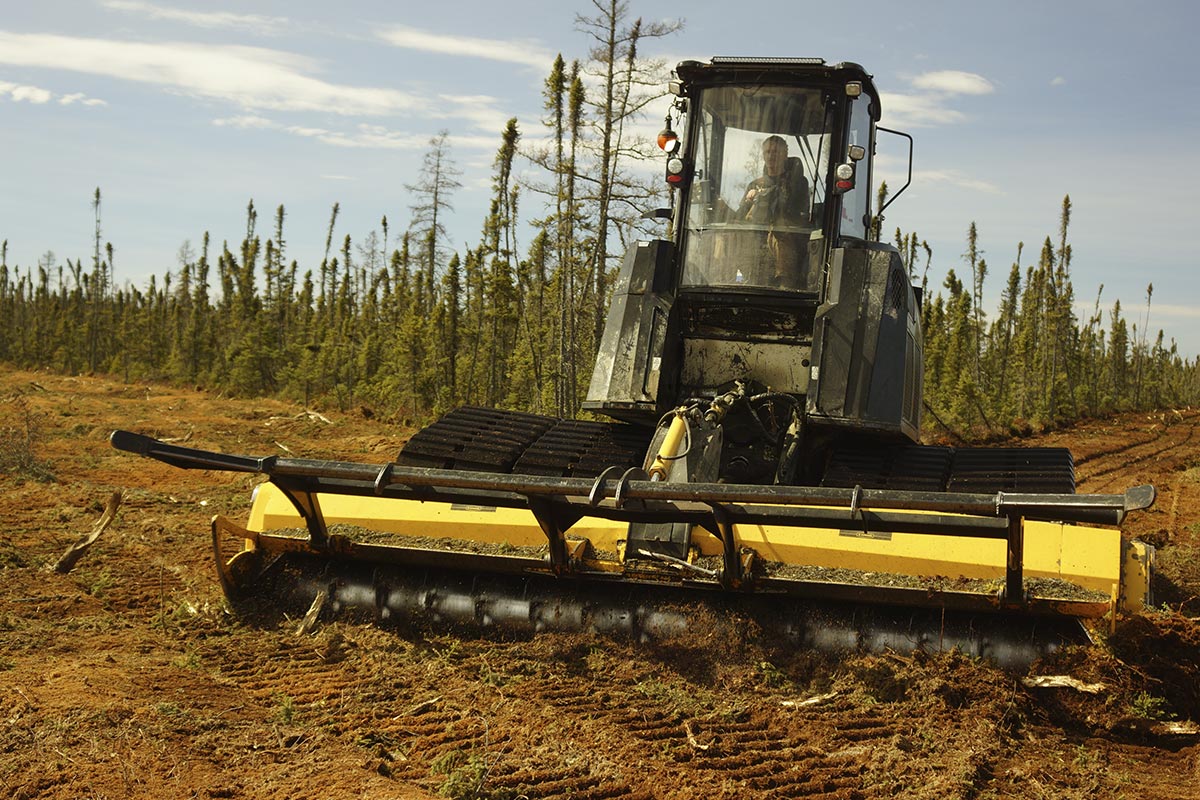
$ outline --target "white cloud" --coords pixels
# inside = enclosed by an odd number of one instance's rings
[[[380,38],[393,46],[435,53],[520,64],[544,71],[549,71],[555,55],[527,41],[516,41],[438,34],[404,26],[393,26],[380,33]]]
[[[15,102],[25,102],[38,105],[49,103],[55,99],[55,94],[51,91],[43,88],[4,81],[0,81],[0,100],[6,96]],[[57,102],[61,105],[70,105],[76,103],[88,106],[107,105],[104,101],[87,97],[82,93],[73,93],[65,95],[58,96]]]
[[[989,182],[971,177],[957,170],[914,170],[913,183],[923,185],[941,183],[978,192],[996,195],[1002,195],[1003,193],[1000,188]]]
[[[979,96],[994,93],[995,87],[989,80],[975,73],[950,70],[924,72],[911,79],[912,87],[917,91],[905,93],[881,92],[881,99],[885,124],[894,124],[912,128],[961,123],[969,119],[966,114],[950,105],[951,99],[963,95]]]
[[[499,138],[512,114],[495,106],[500,102],[497,98],[486,96],[466,96],[440,95],[438,105],[444,110],[434,116],[449,119],[465,119],[477,129],[494,135],[497,148],[499,145]]]
[[[223,118],[214,120],[213,124],[219,127],[229,127],[241,129],[269,129],[278,128],[279,126],[271,120],[257,115],[240,115],[235,117]]]
[[[6,96],[15,101],[25,101],[33,103],[44,103],[50,99],[51,93],[43,89],[4,81],[0,81],[0,100]]]
[[[107,105],[106,101],[95,98],[90,98],[82,93],[70,93],[72,94],[62,95],[58,100],[59,104],[64,105],[71,105],[77,103],[90,107]]]
[[[247,130],[265,130],[276,131],[301,138],[312,139],[335,147],[352,148],[418,151],[426,149],[429,145],[430,138],[428,133],[416,133],[392,130],[384,126],[364,123],[347,130],[335,130],[321,127],[285,124],[257,115],[241,115],[216,119],[211,122],[214,126]],[[450,146],[473,150],[498,148],[500,139],[498,133],[494,136],[451,135],[448,139]]]
[[[41,88],[29,86],[16,86],[8,92],[13,100],[19,102],[24,101],[36,104],[43,104],[49,102],[54,95],[49,91]]]
[[[1050,85],[1055,86],[1064,86],[1067,82],[1066,78],[1061,76],[1057,76],[1051,80]]]
[[[962,112],[945,106],[945,97],[927,94],[906,94],[881,92],[881,103],[883,111],[883,125],[899,125],[911,128],[929,127],[934,125],[959,123],[966,119],[966,115]]]
[[[957,94],[984,95],[994,93],[994,87],[992,83],[978,74],[961,71],[949,70],[944,70],[924,73],[913,79],[912,83],[915,88],[927,91],[953,95]]]
[[[421,150],[428,146],[428,132],[415,133],[366,124],[344,129],[280,122],[268,118],[261,112],[321,112],[352,116],[386,116],[406,113],[446,122],[452,145],[470,150],[495,150],[510,114],[499,108],[500,99],[484,95],[444,95],[434,99],[391,89],[340,85],[314,77],[321,65],[308,57],[271,49],[226,45],[211,46],[182,42],[146,43],[0,31],[0,64],[73,71],[156,86],[170,93],[227,102],[244,111],[212,120],[213,125],[230,129],[275,131],[311,139],[336,147]],[[52,92],[0,82],[0,98],[43,103],[53,99]],[[76,93],[61,97],[61,104],[104,104]]]
[[[180,92],[233,103],[248,109],[263,109],[287,111],[319,111],[350,115],[379,115],[425,110],[426,102],[417,96],[391,89],[333,84],[308,75],[319,68],[312,59],[276,50],[237,46],[211,46],[180,42],[146,43],[83,38],[43,34],[23,34],[0,31],[0,63],[31,67],[68,70],[157,85]]]
[[[261,34],[277,34],[282,27],[289,25],[289,21],[285,18],[217,11],[191,11],[183,9],[161,7],[141,0],[103,0],[101,6],[111,10],[139,14],[150,19],[180,22],[197,27],[212,29],[235,29],[246,30]]]
[[[1164,317],[1171,319],[1195,319],[1200,318],[1200,307],[1187,305],[1160,304],[1154,303],[1151,308],[1151,323],[1150,328],[1154,327],[1153,323],[1155,318]]]
[[[323,143],[344,148],[361,148],[407,150],[418,150],[427,146],[428,138],[427,134],[416,134],[391,130],[382,126],[362,124],[349,131],[336,131],[300,126],[290,126],[284,129],[287,133],[308,138],[313,138]]]
[[[1111,323],[1111,311],[1114,300],[1121,300],[1124,319],[1130,324],[1136,324],[1140,333],[1144,326],[1150,337],[1154,336],[1159,329],[1167,328],[1170,323],[1180,323],[1174,330],[1165,330],[1168,348],[1170,339],[1178,339],[1178,333],[1185,332],[1185,324],[1195,320],[1200,320],[1200,307],[1192,305],[1153,303],[1150,310],[1149,324],[1145,326],[1146,314],[1143,293],[1140,304],[1135,302],[1128,305],[1120,297],[1108,298],[1101,297],[1099,310],[1106,325]],[[1079,318],[1085,321],[1092,318],[1097,310],[1094,299],[1092,301],[1076,300],[1073,307]]]

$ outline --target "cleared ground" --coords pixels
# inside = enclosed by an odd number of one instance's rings
[[[648,648],[591,636],[545,636],[516,641],[323,622],[308,636],[296,633],[297,621],[266,613],[249,618],[229,614],[215,579],[207,531],[215,512],[244,519],[254,481],[246,476],[178,470],[111,450],[106,436],[119,427],[225,451],[385,462],[394,456],[408,431],[358,413],[313,415],[274,401],[238,401],[160,386],[2,370],[0,379],[0,796],[19,798],[420,798],[432,796],[503,798],[892,798],[1200,798],[1200,739],[1180,723],[1200,720],[1200,416],[1191,410],[1094,421],[1023,442],[1072,447],[1083,491],[1115,492],[1137,483],[1154,483],[1161,493],[1154,509],[1130,519],[1127,531],[1160,547],[1159,599],[1167,610],[1127,622],[1106,646],[1064,653],[1030,671],[1105,685],[1098,693],[1025,687],[1018,677],[956,655],[883,654],[839,660],[778,650],[725,625],[665,647]],[[118,518],[69,576],[44,571],[75,538],[91,529],[114,490],[126,493]]]

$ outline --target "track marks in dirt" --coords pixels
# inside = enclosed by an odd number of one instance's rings
[[[558,798],[571,798],[581,800],[614,800],[618,798],[633,800],[651,800],[656,796],[643,790],[634,790],[625,782],[591,774],[584,767],[579,767],[556,770],[519,768],[507,773],[503,771],[506,764],[502,762],[492,767],[497,774],[490,776],[487,785],[494,791],[510,790],[515,796],[538,800],[552,800]]]
[[[901,783],[877,763],[922,769],[953,752],[964,725],[961,714],[931,706],[920,726],[949,733],[942,741],[930,735],[921,740],[903,722],[913,712],[903,704],[845,699],[803,710],[782,705],[778,694],[747,692],[745,666],[719,666],[738,687],[724,704],[722,691],[640,651],[597,639],[566,646],[540,639],[526,644],[466,640],[454,645],[377,629],[325,626],[313,637],[296,637],[289,622],[271,630],[241,631],[202,648],[202,663],[218,665],[221,687],[236,692],[261,715],[278,716],[285,702],[296,713],[293,721],[276,720],[283,739],[304,747],[315,736],[360,754],[369,769],[395,781],[430,788],[471,775],[489,792],[542,800],[633,798],[780,798],[801,796],[826,800],[891,796]],[[985,752],[967,772],[988,772],[991,757]]]
[[[1106,766],[1120,776],[1122,784],[1128,781],[1128,785],[1119,787],[1126,797],[1172,796],[1178,800],[1200,800],[1200,745],[1163,747],[1148,747],[1141,745],[1105,742],[1101,740],[1093,740],[1087,745],[1105,753]],[[1181,783],[1171,776],[1185,775],[1190,771],[1196,780]]]
[[[222,646],[204,656],[206,662],[219,664],[220,673],[225,682],[263,702],[291,703],[292,707],[327,705],[369,683],[367,679],[338,661],[327,646],[317,641],[284,634],[275,638],[274,647],[259,646],[245,651],[235,645]]]
[[[1116,432],[1098,424],[1100,431],[1088,431],[1086,435],[1075,434],[1074,452],[1078,482],[1083,490],[1091,492],[1120,491],[1135,483],[1135,475],[1142,471],[1160,474],[1167,470],[1187,468],[1197,457],[1197,427],[1200,423],[1200,412],[1190,410],[1173,415],[1164,415],[1144,430]],[[1093,442],[1098,442],[1095,450],[1088,446]]]
[[[528,702],[548,702],[573,719],[587,718],[588,738],[624,742],[621,760],[635,759],[646,764],[646,774],[664,776],[662,781],[651,781],[644,790],[655,796],[669,796],[670,776],[686,774],[686,786],[709,797],[765,798],[780,797],[845,798],[874,796],[862,779],[861,753],[895,735],[895,728],[875,717],[863,718],[852,710],[830,713],[828,730],[837,731],[842,741],[832,750],[826,742],[814,742],[799,730],[792,731],[788,716],[769,701],[754,710],[693,715],[680,710],[664,710],[661,704],[632,691],[619,693],[585,681],[566,685],[542,680],[521,687]],[[568,797],[568,794],[537,794],[546,798]],[[854,743],[849,751],[846,742]]]
[[[186,587],[176,571],[160,565],[143,564],[141,570],[123,570],[116,577],[111,573],[102,573],[95,578],[101,592],[100,596],[105,606],[113,612],[124,615],[133,615],[142,620],[157,620],[175,611],[180,598],[187,594]]]

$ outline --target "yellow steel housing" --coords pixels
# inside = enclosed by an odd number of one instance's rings
[[[737,544],[752,549],[763,559],[787,564],[835,568],[933,578],[999,580],[1005,575],[1006,546],[1004,540],[927,534],[870,532],[776,525],[736,525]],[[1124,543],[1117,529],[1028,520],[1023,523],[1025,578],[1057,579],[1111,598],[1121,610],[1139,611],[1146,602],[1153,549],[1138,542]],[[429,537],[534,547],[545,545],[547,541],[533,514],[524,510],[321,493],[318,500],[327,525],[349,525],[406,537]],[[283,493],[267,482],[257,487],[248,528],[260,532],[304,526],[301,519]],[[570,528],[570,539],[587,539],[595,549],[612,553],[621,552],[628,525],[599,518],[584,518]],[[703,556],[721,556],[721,541],[698,527],[692,532],[692,543]]]

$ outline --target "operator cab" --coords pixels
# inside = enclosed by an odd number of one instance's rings
[[[672,86],[685,94],[675,105],[688,116],[687,153],[679,159],[684,171],[673,183],[678,189],[678,241],[683,254],[679,289],[781,290],[818,295],[822,289],[822,274],[829,249],[839,237],[868,238],[872,123],[879,111],[871,78],[856,65],[844,64],[826,68],[818,59],[713,59],[711,63],[682,62],[676,70],[681,80]]]

